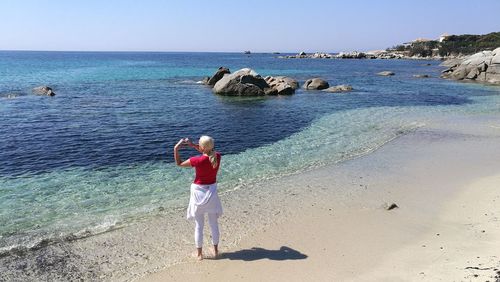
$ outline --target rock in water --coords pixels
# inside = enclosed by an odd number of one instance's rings
[[[266,95],[290,95],[294,94],[296,89],[298,89],[299,85],[297,81],[291,78],[283,76],[278,76],[274,77],[270,76],[265,77],[265,79],[271,90],[267,90]]]
[[[290,95],[295,93],[295,91],[298,87],[298,82],[292,78],[281,76],[274,77],[270,76],[263,78],[253,70],[248,68],[244,68],[231,74],[226,74],[218,81],[216,83],[213,88],[213,92],[220,95],[235,96],[251,96],[274,95]]]
[[[288,84],[295,90],[299,88],[299,83],[294,79],[289,77],[283,76],[279,76],[271,77],[273,76],[269,76],[265,78],[268,83],[272,88],[275,83],[284,83]]]
[[[413,75],[413,77],[418,78],[429,78],[430,76],[426,74],[415,74],[417,75]]]
[[[377,73],[378,75],[383,76],[391,76],[395,75],[395,73],[391,71],[384,71]]]
[[[348,92],[353,90],[353,89],[351,85],[339,85],[331,87],[325,89],[322,91],[335,93],[338,92]]]
[[[320,78],[314,78],[308,80],[304,83],[303,88],[307,90],[320,90],[327,89],[329,86],[328,82]]]
[[[257,73],[253,70],[248,68],[244,68],[233,73],[224,75],[220,80],[216,82],[213,88],[213,92],[220,95],[235,96],[261,96],[265,95],[264,88],[269,88],[265,80]]]
[[[51,87],[45,86],[40,86],[32,89],[32,92],[37,95],[55,96],[55,94],[52,89]]]

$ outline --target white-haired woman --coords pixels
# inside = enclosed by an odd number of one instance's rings
[[[205,214],[207,214],[211,232],[214,251],[214,257],[218,256],[219,233],[218,222],[218,218],[222,213],[222,207],[217,192],[217,175],[220,165],[221,157],[220,153],[215,151],[214,143],[214,139],[208,136],[201,136],[199,140],[199,144],[194,144],[187,138],[182,139],[174,146],[174,158],[178,166],[185,167],[195,167],[195,178],[191,186],[191,192],[190,199],[187,211],[187,218],[195,220],[195,242],[197,250],[197,257],[199,260],[203,259],[202,247],[203,245],[203,231],[205,219]],[[195,149],[202,154],[182,161],[178,150],[183,146],[188,146]]]

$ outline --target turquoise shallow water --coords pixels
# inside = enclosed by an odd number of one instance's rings
[[[452,82],[437,78],[440,69],[434,61],[428,66],[419,61],[348,60],[282,60],[268,54],[255,55],[206,53],[85,53],[43,52],[0,52],[0,179],[0,248],[3,252],[16,247],[31,247],[49,240],[70,239],[96,234],[153,214],[160,210],[184,207],[186,190],[192,178],[192,170],[174,167],[170,149],[178,139],[186,136],[195,138],[204,133],[216,137],[217,147],[224,155],[219,179],[221,192],[229,192],[245,184],[273,178],[340,161],[371,152],[392,139],[411,131],[442,115],[496,114],[500,112],[500,88]],[[212,74],[221,64],[233,70],[243,67],[254,68],[263,75],[285,74],[302,81],[319,75],[333,84],[352,84],[356,91],[343,94],[299,91],[291,97],[235,98],[214,96],[207,87],[195,83],[204,76]],[[40,84],[50,84],[58,94],[53,98],[30,95],[30,89]],[[397,72],[395,77],[379,77],[374,73],[387,69]],[[412,74],[425,73],[435,77],[428,79],[414,79]],[[193,151],[182,151],[186,158]],[[14,93],[17,98],[7,98]]]

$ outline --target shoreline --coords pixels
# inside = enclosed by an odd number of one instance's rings
[[[398,280],[422,281],[433,280],[450,281],[479,277],[489,280],[497,274],[492,270],[500,267],[500,258],[493,256],[500,251],[497,215],[500,211],[491,201],[500,198],[500,192],[493,189],[500,177],[500,171],[493,166],[500,158],[500,131],[493,126],[500,125],[500,118],[495,116],[458,117],[462,124],[450,124],[450,120],[437,122],[400,138],[370,154],[341,164],[320,168],[268,184],[274,188],[280,189],[284,199],[277,201],[273,224],[265,224],[250,234],[243,235],[239,243],[228,246],[223,240],[221,251],[226,254],[219,260],[205,260],[199,263],[186,259],[181,263],[144,277],[140,281],[185,280],[223,281],[238,279],[243,281],[288,279],[294,281],[309,279],[321,281],[336,280],[360,280],[377,281]],[[400,208],[388,211],[383,206],[395,202]],[[230,212],[224,216],[237,220]],[[484,188],[483,193],[475,193],[478,188]]]

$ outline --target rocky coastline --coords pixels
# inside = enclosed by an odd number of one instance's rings
[[[447,69],[443,70],[441,76],[442,78],[468,82],[478,82],[490,84],[500,85],[500,46],[492,51],[482,51],[460,60],[454,60],[446,61],[441,65],[449,67]]]
[[[337,54],[325,53],[318,52],[314,53],[309,53],[301,52],[295,55],[278,56],[278,58],[283,59],[398,59],[421,60],[439,60],[458,59],[462,59],[467,56],[459,55],[441,56],[437,55],[433,56],[420,56],[416,55],[412,56],[408,56],[405,52],[396,51],[378,50],[375,51],[361,52],[356,51],[346,52],[341,52]]]

